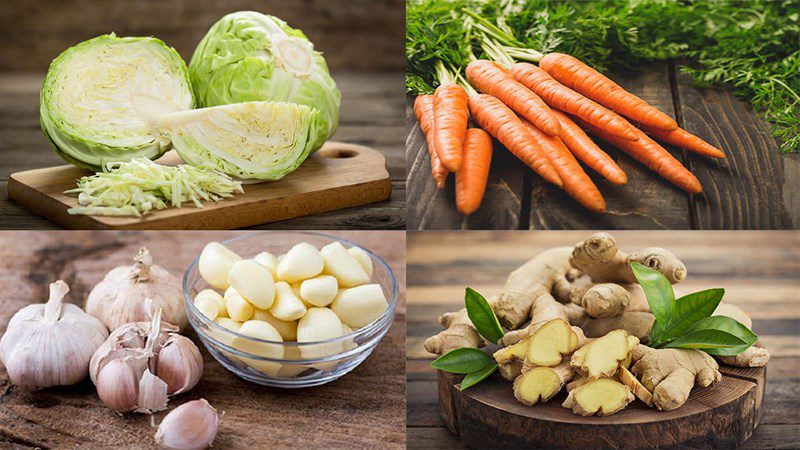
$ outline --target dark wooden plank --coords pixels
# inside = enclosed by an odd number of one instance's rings
[[[749,440],[738,449],[762,449],[766,448],[779,449],[795,449],[800,448],[800,427],[796,424],[763,424],[758,426]]]
[[[587,172],[594,181],[606,200],[608,210],[604,215],[589,212],[560,189],[546,182],[537,176],[532,175],[532,190],[529,227],[533,229],[688,229],[690,225],[687,194],[651,171],[641,164],[598,138],[594,138],[600,147],[612,155],[628,176],[628,184],[621,186],[615,186],[587,168]],[[671,116],[674,110],[667,63],[653,63],[643,66],[642,71],[616,71],[610,76],[620,85]]]
[[[204,375],[197,387],[170,402],[171,408],[191,399],[203,397],[224,413],[215,446],[221,448],[311,447],[318,448],[360,447],[367,448],[405,448],[405,366],[403,357],[405,345],[405,233],[387,231],[331,232],[342,238],[356,241],[383,256],[394,270],[400,284],[400,301],[393,326],[368,359],[347,376],[321,387],[298,390],[284,390],[254,385],[236,377],[214,361],[204,348],[200,348],[204,358]],[[82,304],[91,289],[112,266],[130,263],[130,257],[141,244],[150,248],[156,261],[178,276],[207,242],[240,236],[247,232],[124,232],[110,233],[77,231],[55,232],[5,231],[0,234],[0,334],[4,331],[9,319],[21,306],[44,298],[49,282],[58,277],[70,283],[69,301]],[[90,381],[86,380],[74,386],[53,388],[29,394],[9,384],[5,370],[0,364],[0,447],[12,446],[44,448],[86,446],[98,448],[153,448],[153,430],[146,416],[138,414],[118,415],[101,404]],[[190,330],[187,335],[197,343],[197,336]],[[158,413],[156,423],[164,414]]]
[[[407,447],[409,450],[414,449],[424,450],[433,449],[451,449],[455,450],[468,448],[465,444],[458,439],[458,437],[452,434],[445,427],[411,427],[407,429]]]
[[[454,188],[455,182],[453,174],[448,177],[445,189],[441,190],[437,189],[430,170],[430,159],[425,138],[420,129],[413,111],[413,97],[407,95],[406,119],[407,135],[406,146],[407,170],[409,198],[407,214],[410,229],[517,229],[520,225],[519,221],[522,203],[523,175],[526,168],[494,140],[494,151],[485,195],[480,210],[465,218],[456,208]]]
[[[726,159],[718,160],[688,153],[691,168],[704,187],[703,195],[697,196],[695,205],[699,229],[793,229],[800,225],[800,203],[797,198],[800,187],[800,154],[781,154],[775,140],[769,133],[768,126],[745,101],[735,97],[729,88],[698,89],[692,86],[689,78],[676,72],[677,91],[680,101],[680,112],[683,128],[726,152]]]
[[[211,0],[171,0],[154,2],[147,0],[37,0],[31,2],[17,1],[5,2],[0,12],[0,35],[5,45],[0,50],[0,70],[46,70],[51,60],[67,47],[87,39],[114,31],[121,36],[156,36],[177,49],[185,60],[189,61],[198,43],[214,22],[227,13],[243,10],[254,10],[278,16],[294,27],[300,28],[315,44],[315,48],[323,53],[331,69],[368,70],[395,70],[399,73],[403,68],[404,2],[400,0],[321,0],[264,2],[260,0],[241,0],[222,2]]]

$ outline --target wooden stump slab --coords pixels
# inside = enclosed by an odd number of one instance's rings
[[[565,390],[547,403],[526,407],[514,399],[511,383],[496,373],[479,384],[464,391],[457,389],[462,376],[438,371],[440,410],[442,418],[450,431],[458,435],[466,445],[476,448],[668,448],[679,447],[734,448],[747,441],[761,418],[767,368],[741,369],[721,366],[723,380],[707,388],[696,388],[682,407],[672,411],[659,411],[649,408],[638,400],[619,413],[604,417],[582,417],[561,406],[566,396]]]

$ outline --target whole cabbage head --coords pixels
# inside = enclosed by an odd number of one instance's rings
[[[118,37],[112,33],[94,38],[67,49],[52,62],[45,78],[40,95],[40,120],[42,129],[62,159],[77,166],[97,171],[110,162],[127,162],[136,157],[156,159],[170,148],[170,141],[158,131],[150,117],[166,112],[188,110],[194,106],[186,65],[177,52],[160,40],[149,37]]]
[[[195,96],[200,107],[215,106],[234,103],[256,101],[280,101],[305,105],[320,111],[315,120],[317,135],[312,137],[312,151],[317,150],[337,129],[339,117],[340,93],[329,73],[325,61],[320,53],[315,51],[313,45],[300,30],[291,28],[281,19],[255,12],[245,11],[226,15],[213,25],[196,49],[189,65],[189,73]]]

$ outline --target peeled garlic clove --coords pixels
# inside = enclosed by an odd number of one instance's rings
[[[266,309],[270,308],[274,301],[275,295],[273,277],[267,268],[258,263],[253,260],[243,260],[235,263],[231,269],[228,280],[230,286],[235,288],[238,292],[254,306],[262,309]]]
[[[316,308],[309,308],[305,316],[299,320],[297,334],[297,341],[301,343],[320,341],[340,337],[343,330],[341,321],[335,313],[327,308],[314,307]],[[340,341],[331,343],[303,345],[299,347],[301,354],[304,359],[318,358],[333,355],[342,351],[343,345]]]
[[[278,258],[272,254],[266,251],[260,253],[253,258],[254,260],[268,269],[274,278],[277,276]]]
[[[217,242],[212,242],[207,244],[201,253],[198,264],[198,269],[204,280],[212,286],[222,290],[227,289],[228,285],[228,277],[232,267],[241,257],[223,245]]]
[[[276,318],[285,321],[291,321],[296,320],[303,316],[306,311],[306,307],[302,301],[297,297],[291,286],[287,283],[282,281],[275,284],[276,298],[274,303],[269,311]]]
[[[232,346],[241,351],[254,355],[268,358],[279,359],[284,358],[284,347],[279,344],[257,342],[253,340],[244,338],[236,337]],[[283,342],[281,335],[273,326],[266,322],[255,320],[251,320],[242,324],[239,333],[246,336],[268,341],[277,342]],[[276,376],[280,370],[282,365],[280,363],[260,360],[252,358],[239,357],[246,364],[270,376]]]
[[[337,296],[330,307],[340,318],[342,322],[355,329],[365,326],[376,319],[388,308],[388,304],[384,295],[382,288],[377,284],[370,284],[342,290]]]
[[[248,320],[252,317],[255,308],[231,285],[226,291],[224,296],[229,317],[233,320],[240,322]]]
[[[330,275],[324,275],[309,279],[304,280],[300,286],[300,295],[305,302],[315,306],[326,306],[331,303],[338,293],[338,283],[336,278]]]
[[[354,246],[348,249],[348,251],[359,263],[369,277],[371,277],[373,273],[373,266],[372,259],[366,251],[359,247]]]
[[[64,281],[60,280],[50,285],[50,297],[46,304],[28,305],[14,314],[0,340],[0,359],[5,367],[9,378],[13,384],[27,390],[34,390],[53,386],[74,384],[85,378],[89,371],[89,363],[94,353],[103,343],[109,334],[106,328],[98,319],[86,313],[74,304],[64,304],[63,300],[69,289]]]
[[[264,321],[272,325],[279,333],[282,337],[284,341],[295,341],[297,334],[297,321],[284,321],[276,318],[267,310],[255,309],[252,319]]]
[[[355,257],[339,242],[334,242],[322,248],[320,252],[324,261],[324,267],[325,273],[332,275],[338,280],[339,286],[348,287],[362,285],[370,282],[370,278]]]
[[[303,242],[295,245],[281,258],[277,268],[278,279],[287,282],[292,283],[316,276],[322,272],[324,265],[322,257],[319,250],[311,244]]]
[[[210,298],[206,297],[202,297],[198,294],[194,302],[195,307],[205,316],[210,320],[214,320],[218,317],[219,313],[219,307],[218,303],[214,300]]]
[[[163,410],[167,408],[168,397],[167,392],[168,388],[166,383],[161,379],[151,373],[148,368],[143,374],[139,382],[139,390],[137,402],[137,407],[134,411],[140,413],[151,414],[155,412]]]
[[[98,395],[101,401],[107,406],[115,411],[122,413],[132,411],[137,408],[138,404],[139,386],[139,377],[134,367],[121,359],[113,359],[104,366],[96,377],[95,383]]]
[[[134,265],[117,267],[108,272],[102,281],[93,288],[86,301],[86,311],[99,319],[112,331],[125,324],[150,320],[155,310],[162,309],[163,321],[176,325],[182,330],[188,323],[183,302],[183,295],[180,280],[162,267],[154,263],[149,251],[143,247],[134,259]]]
[[[187,450],[204,449],[211,446],[218,431],[218,415],[215,409],[203,398],[185,403],[167,414],[162,421],[155,435],[155,440],[158,445],[164,448],[178,450]]]
[[[156,363],[156,374],[167,384],[167,394],[172,395],[191,390],[199,381],[203,372],[203,361],[199,350],[190,339],[180,335],[172,335],[158,353]]]
[[[217,304],[217,317],[228,317],[224,298],[216,291],[212,289],[204,289],[198,293],[195,297],[194,303],[196,304],[200,301],[205,302],[209,300]]]

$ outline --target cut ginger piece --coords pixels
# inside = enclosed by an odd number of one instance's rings
[[[560,364],[565,354],[569,355],[581,345],[581,338],[565,319],[554,319],[544,324],[531,335],[515,344],[496,351],[494,357],[499,364],[506,364],[512,361],[523,361],[528,366],[544,366],[551,367]]]
[[[600,378],[586,382],[582,385],[571,390],[568,395],[562,406],[566,408],[571,408],[574,413],[579,415],[586,416],[594,415],[601,416],[605,416],[613,414],[625,408],[635,397],[629,388],[623,384],[609,378]]]
[[[593,340],[574,352],[571,359],[571,364],[578,372],[592,380],[604,377],[611,377],[615,375],[619,367],[626,362],[632,348],[638,344],[638,338],[629,335],[623,330],[614,330],[600,338]]]
[[[618,374],[619,381],[628,387],[637,398],[650,407],[654,407],[653,395],[626,367],[620,367]]]
[[[513,390],[515,398],[522,403],[528,406],[532,406],[540,402],[545,403],[563,389],[564,384],[571,380],[574,375],[574,369],[566,362],[554,367],[536,367],[522,374],[515,379],[513,385]]]

